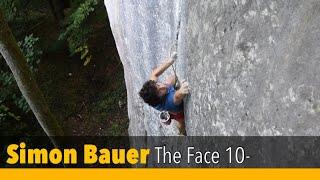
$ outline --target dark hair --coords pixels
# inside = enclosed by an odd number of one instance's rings
[[[159,96],[157,88],[156,83],[154,80],[150,80],[146,82],[145,82],[139,93],[140,97],[144,100],[144,102],[152,106],[155,106],[161,103],[163,98],[162,98]]]

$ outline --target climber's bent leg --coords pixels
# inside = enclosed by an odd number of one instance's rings
[[[178,123],[179,134],[182,135],[186,136],[185,123],[185,121],[177,121]]]
[[[181,135],[185,135],[186,137],[185,122],[184,118],[184,114],[183,112],[175,113],[171,112],[169,113],[171,117],[171,119],[172,119],[176,120],[178,123],[179,134]]]

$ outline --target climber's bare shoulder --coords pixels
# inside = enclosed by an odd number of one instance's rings
[[[169,75],[165,81],[166,84],[174,86],[172,85],[174,85],[176,80],[175,75],[170,75],[170,77]]]

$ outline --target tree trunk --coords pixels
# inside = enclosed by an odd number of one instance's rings
[[[63,132],[57,121],[54,117],[50,111],[42,93],[38,87],[27,64],[27,62],[18,45],[9,27],[4,18],[2,11],[0,9],[0,53],[1,53],[12,72],[19,88],[22,94],[28,103],[35,116],[43,129],[48,136],[62,136]]]

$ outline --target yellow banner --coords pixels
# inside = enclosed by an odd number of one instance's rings
[[[135,179],[143,180],[141,179],[155,180],[159,179],[164,180],[203,180],[202,178],[207,178],[219,180],[231,179],[236,180],[244,179],[247,180],[252,179],[257,180],[261,180],[265,179],[268,180],[283,179],[298,180],[310,178],[320,178],[320,169],[297,169],[291,168],[293,169],[0,169],[0,175],[1,179],[7,179],[5,180],[16,179],[49,180],[74,179],[78,180],[83,179],[93,180],[104,179],[116,178],[117,179],[124,179],[128,180]]]

